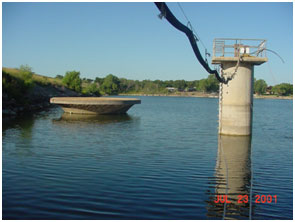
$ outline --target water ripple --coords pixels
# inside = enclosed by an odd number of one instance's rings
[[[217,138],[217,112],[218,100],[202,98],[184,98],[142,97],[142,104],[131,109],[127,116],[84,119],[63,115],[60,109],[56,108],[47,113],[24,120],[19,120],[15,123],[4,127],[2,144],[3,168],[3,219],[157,219],[222,219],[224,211],[224,203],[214,203],[217,195],[224,195],[228,190],[228,199],[232,202],[226,206],[225,219],[249,219],[249,204],[237,204],[237,195],[249,195],[251,174],[253,173],[253,195],[278,195],[278,204],[253,204],[252,219],[291,219],[293,212],[293,190],[292,127],[292,107],[285,101],[255,100],[255,106],[252,143],[248,138]]]

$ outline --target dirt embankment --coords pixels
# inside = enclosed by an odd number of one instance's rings
[[[2,94],[2,115],[5,117],[13,117],[27,113],[31,113],[43,110],[51,106],[50,101],[50,97],[65,96],[81,96],[78,93],[68,89],[63,86],[52,85],[48,85],[44,86],[36,83],[32,89],[25,95],[23,97],[24,102],[19,102],[12,98],[12,99],[5,93]]]

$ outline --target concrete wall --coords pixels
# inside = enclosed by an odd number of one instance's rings
[[[241,62],[238,67],[237,71],[232,80],[229,81],[228,84],[220,84],[219,119],[219,133],[225,135],[251,135],[252,129],[252,120],[253,98],[253,94],[254,68],[253,64],[249,63],[245,63]],[[237,62],[223,62],[223,71],[225,74],[225,76],[230,76],[234,73],[236,66]]]

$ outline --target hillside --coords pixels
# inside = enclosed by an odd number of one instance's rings
[[[50,106],[49,101],[51,97],[60,96],[80,96],[80,94],[69,89],[62,85],[61,80],[59,79],[47,77],[33,73],[29,81],[24,78],[20,73],[18,69],[2,68],[2,113],[4,117],[8,117],[30,113],[37,111],[42,110]]]

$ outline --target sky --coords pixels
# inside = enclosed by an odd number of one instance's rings
[[[48,3],[2,2],[2,66],[16,68],[23,64],[30,65],[35,73],[52,77],[65,74],[65,72],[75,70],[80,72],[82,77],[93,79],[111,74],[124,78],[142,80],[147,79],[174,80],[178,79],[193,80],[207,78],[208,74],[199,63],[196,58],[185,34],[175,29],[164,19],[158,19],[159,12],[153,2],[138,3],[130,2],[104,3],[100,2],[82,3],[67,3],[55,2]],[[263,79],[270,85],[274,85],[284,82],[293,83],[293,2],[277,2],[241,3],[229,2],[225,3],[195,2],[181,2],[180,4],[193,27],[208,50],[212,55],[212,47],[214,38],[256,38],[267,39],[267,48],[275,51],[283,58],[284,63],[274,54],[267,52],[268,62],[259,66],[255,66],[255,79]],[[188,24],[178,4],[170,2],[166,4],[174,14],[182,23]],[[205,48],[199,43],[200,51],[204,54]]]

